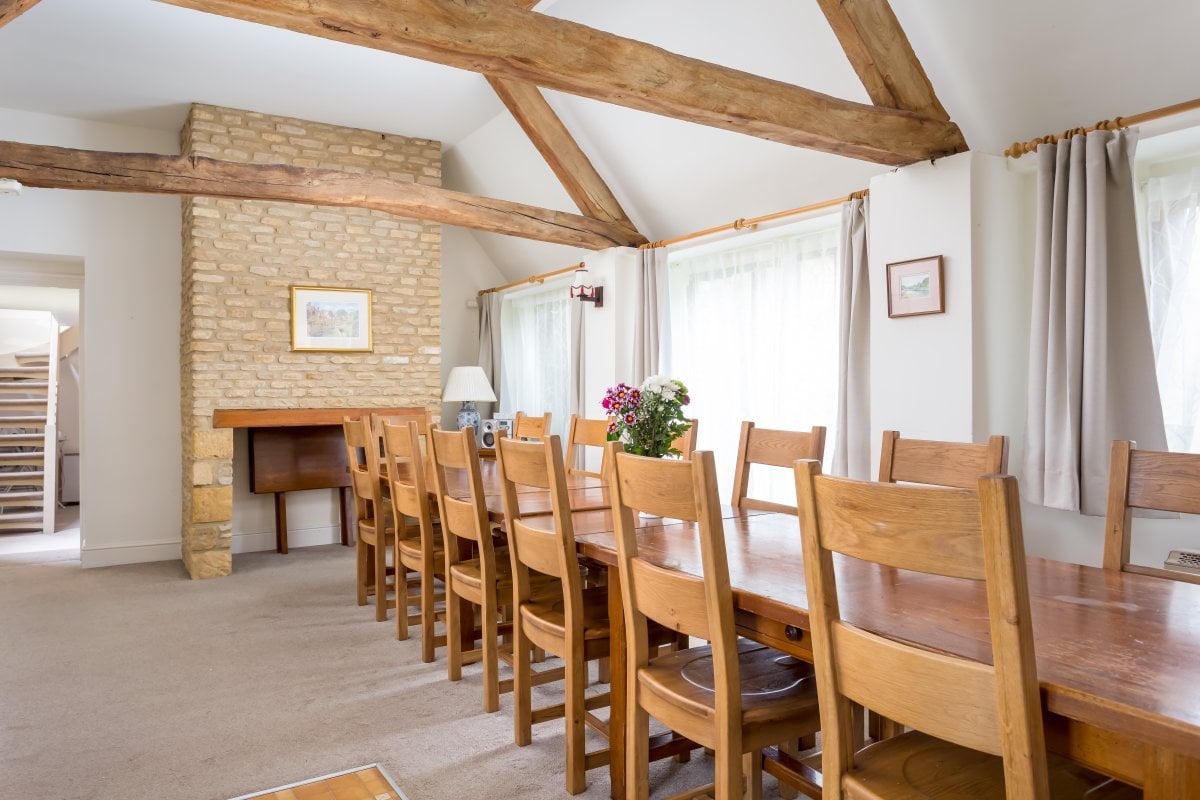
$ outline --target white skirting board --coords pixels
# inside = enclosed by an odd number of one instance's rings
[[[181,540],[177,538],[118,544],[81,549],[80,559],[82,568],[102,567],[181,559]],[[288,535],[289,548],[335,544],[341,541],[340,528],[335,525],[310,528],[289,530]],[[272,530],[264,532],[240,533],[234,535],[231,548],[233,554],[275,550],[275,534]]]

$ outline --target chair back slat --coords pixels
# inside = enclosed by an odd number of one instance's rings
[[[478,543],[480,539],[476,516],[476,512],[473,502],[444,495],[441,498],[441,524],[444,532]]]
[[[497,439],[497,460],[499,464],[499,450],[504,449],[504,461],[503,465],[504,479],[515,484],[548,490],[552,487],[553,476],[547,472],[545,449],[539,446],[540,442],[522,442],[502,437]],[[522,444],[533,444],[533,447],[515,447]]]
[[[1006,436],[992,435],[986,444],[948,442],[902,438],[897,431],[884,431],[881,453],[879,481],[891,483],[900,482],[954,487],[975,490],[979,476],[1006,473],[1008,442]]]
[[[822,547],[864,560],[896,568],[976,580],[984,579],[978,496],[975,491],[931,486],[918,494],[908,490],[913,487],[855,481],[825,481],[817,483],[817,511]],[[872,511],[869,515],[862,512],[866,507]]]
[[[680,452],[680,458],[684,460],[690,460],[695,452],[697,446],[698,428],[699,423],[697,419],[688,419],[690,426],[687,431],[672,441],[672,447]]]
[[[358,522],[374,521],[381,503],[380,489],[378,479],[373,478],[366,470],[351,470],[351,476],[352,486],[356,500],[355,504]]]
[[[552,412],[547,412],[539,416],[531,416],[519,411],[515,415],[513,427],[512,438],[530,440],[540,440],[549,434],[551,428]]]
[[[823,460],[826,432],[823,426],[815,426],[808,432],[777,430],[760,428],[750,421],[744,421],[742,425],[737,463],[734,479],[732,503],[735,507],[796,514],[795,506],[748,497],[751,466],[755,464],[790,469],[796,460],[806,459]]]
[[[704,580],[678,571],[661,567],[641,559],[634,559],[631,564],[632,593],[635,598],[638,612],[668,628],[700,639],[709,640],[713,637],[709,624]]]
[[[818,461],[800,461],[795,467],[801,533],[823,732],[822,774],[826,785],[839,785],[854,768],[856,720],[851,701],[862,703],[898,721],[957,744],[1002,755],[1007,796],[1044,800],[1050,793],[1016,479],[1008,475],[979,477],[976,491],[927,486],[899,486],[822,476]],[[974,662],[903,641],[887,640],[856,627],[841,617],[834,559],[836,552],[919,572],[984,580],[993,664]],[[894,549],[907,551],[904,556],[879,559]],[[953,551],[952,558],[937,550],[936,542]],[[969,535],[981,542],[967,545]]]
[[[572,414],[568,437],[567,460],[573,464],[579,453],[576,448],[583,448],[594,447],[603,449],[607,443],[608,420],[598,420],[582,418]],[[598,478],[603,477],[604,468],[603,463],[600,472],[586,470],[584,467],[568,466],[567,471],[568,475],[584,475]]]
[[[693,472],[689,461],[678,461],[627,457],[624,469],[617,479],[621,492],[622,503],[633,509],[664,517],[693,522],[697,521],[697,510],[692,495]]]
[[[560,578],[564,576],[561,561],[561,545],[556,533],[534,528],[527,523],[517,519],[508,528],[509,550],[515,552],[515,557],[522,565],[539,573]]]
[[[1200,455],[1189,453],[1179,453],[1132,450],[1129,471],[1128,505],[1137,508],[1152,509],[1193,514],[1200,514]]]
[[[890,719],[928,734],[996,755],[1001,755],[999,720],[997,711],[995,671],[988,665],[935,653],[922,652],[877,635],[837,622],[832,627],[832,645],[838,667],[837,682],[842,695]],[[904,692],[897,692],[894,677],[897,673],[905,676]],[[872,664],[872,669],[847,668],[859,664]]]

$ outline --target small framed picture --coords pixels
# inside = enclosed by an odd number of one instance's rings
[[[370,289],[351,289],[291,286],[291,331],[293,351],[372,352],[372,326],[371,321],[372,293]]]
[[[890,318],[928,314],[943,313],[945,309],[943,282],[943,257],[940,255],[887,264],[888,304],[888,314]]]

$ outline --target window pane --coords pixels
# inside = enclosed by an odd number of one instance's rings
[[[1200,315],[1196,314],[1200,306],[1200,168],[1186,172],[1150,179],[1146,184],[1147,293],[1157,372],[1169,450],[1200,452]]]
[[[692,401],[686,413],[700,420],[700,448],[712,450],[719,470],[721,498],[728,503],[742,420],[751,420],[763,427],[803,430],[822,424],[829,429],[828,440],[832,442],[836,420],[838,332],[836,282],[839,219],[835,214],[792,226],[773,237],[690,255],[686,251],[671,255],[669,266],[670,298],[670,347],[666,361],[670,375],[687,384]],[[794,504],[794,479],[788,470],[757,467],[751,473],[751,493],[756,497]]]
[[[571,304],[565,285],[506,296],[501,314],[502,383],[501,416],[512,417],[518,410],[534,416],[548,411],[553,414],[551,432],[565,438],[570,416],[569,399],[570,376]]]

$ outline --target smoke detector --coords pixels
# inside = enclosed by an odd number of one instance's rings
[[[14,179],[4,178],[0,178],[0,196],[20,196],[23,188],[22,184],[18,181]]]

